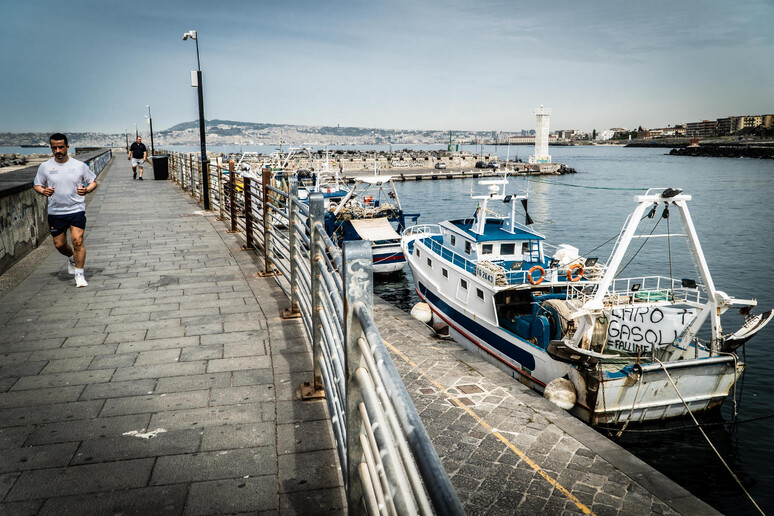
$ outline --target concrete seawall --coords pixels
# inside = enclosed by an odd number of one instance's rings
[[[47,199],[33,191],[33,183],[39,165],[36,165],[5,173],[0,175],[0,275],[41,244],[48,236],[47,211]],[[77,155],[77,159],[88,164],[91,170],[98,175],[110,161],[113,152],[109,149],[102,149],[93,152]]]

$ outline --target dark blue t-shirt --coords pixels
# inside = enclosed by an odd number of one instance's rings
[[[132,153],[132,157],[136,159],[142,159],[147,151],[146,147],[143,143],[133,142],[129,149]]]

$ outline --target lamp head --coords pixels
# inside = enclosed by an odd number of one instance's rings
[[[184,32],[183,39],[184,41],[188,39],[189,38],[193,39],[197,39],[197,32],[194,30],[192,30],[185,33]]]

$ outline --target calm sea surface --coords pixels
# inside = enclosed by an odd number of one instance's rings
[[[530,214],[549,243],[576,245],[584,255],[608,259],[611,245],[590,251],[617,234],[634,206],[633,196],[650,187],[676,187],[693,196],[689,206],[716,287],[739,299],[758,298],[756,313],[774,306],[774,160],[676,157],[665,155],[669,150],[607,147],[550,147],[553,160],[573,167],[579,172],[574,175],[552,176],[540,181],[511,180],[510,192],[529,188]],[[708,436],[763,511],[774,513],[774,416],[774,388],[774,362],[768,354],[774,343],[774,322],[746,345],[747,372],[737,386],[737,424],[733,425],[733,404],[729,398],[720,412],[703,418]],[[639,425],[617,442],[725,514],[756,514],[755,509],[689,419],[674,423]],[[476,206],[469,193],[478,180],[454,180],[398,183],[397,188],[405,211],[421,213],[419,223],[436,223],[446,219],[472,215]],[[698,278],[682,239],[652,239],[624,275],[660,274],[668,276],[668,256],[671,251],[674,277]],[[378,285],[378,294],[407,310],[417,301],[407,266],[402,276]],[[724,331],[735,331],[742,322],[735,309],[724,314]],[[681,233],[678,216],[669,217],[671,233]],[[532,147],[510,148],[526,161]],[[506,156],[506,148],[484,148],[485,152]],[[490,209],[504,213],[506,208],[490,204]],[[656,233],[666,233],[665,218]],[[677,263],[688,261],[688,268]]]

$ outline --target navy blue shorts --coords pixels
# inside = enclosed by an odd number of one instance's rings
[[[86,219],[85,212],[77,212],[77,213],[58,215],[48,215],[48,219],[51,235],[55,237],[65,232],[71,226],[76,227],[81,229],[85,229],[86,223]]]

